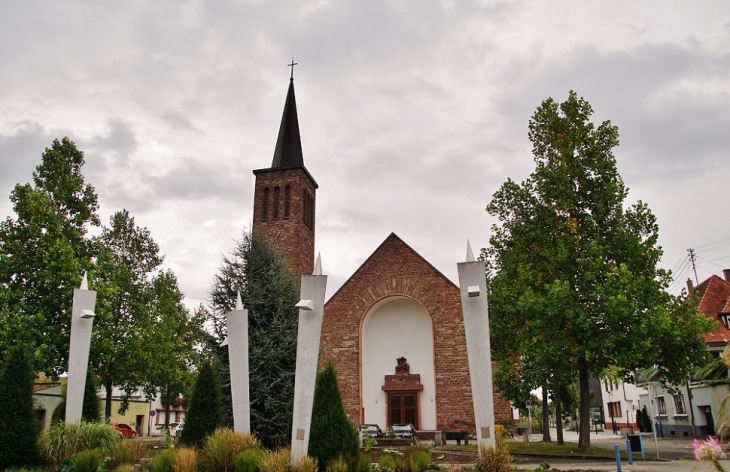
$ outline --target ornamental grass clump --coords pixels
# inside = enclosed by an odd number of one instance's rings
[[[74,455],[71,460],[72,468],[73,472],[96,472],[103,464],[103,455],[99,450],[94,449],[82,451]]]
[[[133,465],[140,462],[142,458],[146,457],[148,452],[147,446],[143,443],[138,441],[119,441],[114,447],[110,454],[109,465]]]
[[[297,464],[293,464],[291,468],[291,472],[317,472],[318,469],[317,460],[309,456],[304,456]]]
[[[144,465],[144,469],[149,472],[175,472],[174,467],[175,463],[176,449],[166,449],[158,454],[151,460]]]
[[[495,447],[491,447],[480,449],[475,465],[476,472],[508,472],[512,471],[512,465],[513,459],[506,446],[504,440],[500,437],[495,437]]]
[[[198,453],[195,449],[186,447],[181,447],[176,449],[173,468],[174,472],[197,472]]]
[[[116,430],[110,424],[96,423],[69,423],[61,422],[51,426],[47,433],[42,436],[39,445],[42,458],[51,466],[55,468],[63,461],[82,451],[97,449],[103,454],[110,454],[121,440]]]
[[[207,471],[214,472],[234,472],[234,459],[242,452],[249,449],[258,450],[262,449],[260,443],[254,436],[246,434],[239,434],[229,428],[218,428],[211,435],[207,437],[200,452],[199,461],[202,468]]]
[[[263,451],[256,449],[248,449],[239,453],[234,459],[233,463],[235,472],[258,472],[260,468],[262,460]]]
[[[276,451],[267,451],[263,454],[260,471],[263,472],[289,472],[291,454],[289,449],[281,449]]]

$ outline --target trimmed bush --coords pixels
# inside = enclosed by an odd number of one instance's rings
[[[9,350],[0,375],[0,405],[2,405],[2,414],[0,414],[0,470],[16,467],[18,468],[36,465],[38,461],[37,446],[36,442],[38,436],[39,428],[33,404],[33,387],[34,377],[31,366],[30,361],[21,347],[16,347]]]
[[[356,459],[359,451],[359,439],[354,427],[347,417],[343,405],[334,365],[330,362],[317,375],[314,394],[309,446],[309,455],[316,459],[320,471],[325,471],[330,462],[341,456],[348,461]]]
[[[190,407],[186,415],[185,424],[179,439],[179,444],[198,448],[202,446],[206,437],[210,435],[218,428],[223,425],[223,415],[220,384],[216,370],[210,362],[205,362],[199,371],[190,401]]]

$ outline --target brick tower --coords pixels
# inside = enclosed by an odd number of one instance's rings
[[[256,177],[255,187],[253,231],[267,238],[272,245],[285,253],[290,265],[298,275],[311,275],[314,267],[314,247],[315,225],[316,191],[318,185],[304,165],[302,151],[293,83],[293,76],[290,81],[279,132],[271,167],[252,171]]]

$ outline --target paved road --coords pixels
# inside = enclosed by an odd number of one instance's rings
[[[622,472],[647,472],[651,471],[664,472],[687,472],[692,471],[699,472],[715,470],[707,463],[697,463],[694,459],[692,443],[693,438],[681,437],[672,437],[658,438],[655,443],[653,435],[646,434],[642,436],[646,460],[634,460],[634,465],[629,465],[627,460],[622,460],[621,467]],[[515,465],[522,468],[534,468],[546,461],[554,469],[563,471],[576,470],[585,470],[606,472],[619,470],[615,460],[599,460],[538,458],[518,455],[515,459]],[[626,440],[620,435],[614,435],[609,431],[591,433],[591,445],[612,449],[614,444],[618,444],[621,451],[626,451]],[[566,431],[563,436],[566,442],[578,442],[578,433]],[[542,440],[542,435],[531,435],[530,440],[536,442]],[[730,470],[730,459],[721,461],[726,470]],[[551,437],[554,441],[556,437],[555,430],[551,430]]]

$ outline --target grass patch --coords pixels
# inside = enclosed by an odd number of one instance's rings
[[[615,454],[614,450],[600,447],[592,446],[587,450],[578,450],[578,443],[566,442],[562,446],[555,442],[531,442],[527,443],[520,441],[506,441],[505,444],[511,454],[531,455],[551,457],[597,458],[615,459]],[[434,449],[442,451],[473,452],[476,453],[477,449],[477,444],[470,444],[468,445],[451,445],[439,446]],[[633,452],[633,458],[640,458],[640,452]],[[621,457],[626,460],[627,456],[625,451],[621,451]]]

